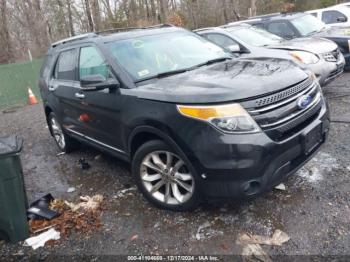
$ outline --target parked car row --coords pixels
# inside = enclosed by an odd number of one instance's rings
[[[178,211],[194,209],[203,199],[228,197],[251,198],[270,190],[299,169],[319,150],[326,140],[329,130],[329,113],[319,83],[326,83],[343,71],[345,61],[336,44],[326,39],[308,38],[287,41],[264,30],[245,24],[203,29],[194,33],[182,28],[169,25],[162,25],[139,29],[128,29],[88,34],[66,39],[53,44],[47,54],[40,75],[39,83],[49,130],[60,150],[68,153],[81,142],[107,152],[130,163],[135,182],[145,198],[158,207]]]
[[[229,25],[216,28],[207,28],[194,31],[220,46],[229,50],[234,53],[239,54],[240,57],[267,57],[288,59],[296,62],[302,67],[307,67],[315,74],[321,85],[324,85],[342,73],[345,65],[345,60],[338,47],[335,43],[326,39],[318,38],[305,38],[290,40],[286,40],[276,35],[270,33],[265,30],[245,24]]]
[[[349,29],[343,28],[331,28],[327,26],[321,21],[309,14],[303,13],[285,13],[283,14],[277,14],[265,15],[251,18],[247,20],[231,23],[231,25],[236,25],[242,23],[246,23],[263,29],[279,36],[285,39],[306,38],[310,37],[317,38],[324,38],[335,42],[338,46],[346,61],[345,69],[350,69],[350,33]]]

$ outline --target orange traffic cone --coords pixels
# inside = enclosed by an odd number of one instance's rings
[[[29,97],[28,102],[28,104],[31,105],[37,104],[38,102],[30,87],[28,87],[28,99]]]

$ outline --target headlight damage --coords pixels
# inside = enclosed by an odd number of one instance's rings
[[[200,106],[191,106],[179,105],[177,106],[178,110],[182,115],[200,120],[205,121],[212,125],[216,128],[224,132],[229,133],[253,133],[260,132],[260,128],[243,107],[239,104],[230,104],[226,105]]]
[[[311,53],[303,51],[293,51],[289,53],[291,56],[300,62],[304,63],[305,64],[314,64],[318,62],[319,60],[319,58],[315,55]]]

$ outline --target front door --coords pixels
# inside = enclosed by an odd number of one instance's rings
[[[123,148],[120,131],[121,115],[123,96],[120,95],[119,89],[111,89],[107,88],[99,91],[83,91],[84,99],[84,108],[81,119],[84,127],[84,134],[94,141],[118,152],[124,152]],[[100,75],[107,79],[114,78],[110,70],[110,68],[103,56],[96,46],[84,46],[80,48],[80,52],[78,66],[79,70],[78,74],[80,79],[89,76],[96,75]]]

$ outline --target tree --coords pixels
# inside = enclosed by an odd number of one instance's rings
[[[85,8],[86,16],[88,21],[89,29],[91,32],[95,31],[94,29],[94,25],[91,12],[90,1],[88,0],[84,0],[85,4]]]
[[[9,31],[8,23],[7,10],[7,4],[6,0],[0,0],[0,43],[2,48],[0,50],[0,63],[7,63],[12,62],[13,58],[13,53],[10,36]]]

